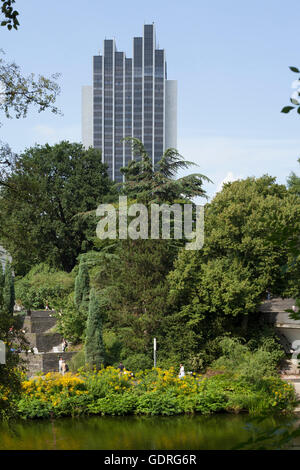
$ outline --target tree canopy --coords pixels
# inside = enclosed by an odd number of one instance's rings
[[[50,265],[69,271],[75,266],[76,259],[80,252],[84,252],[92,246],[92,239],[95,235],[95,221],[91,216],[81,217],[77,214],[95,210],[97,206],[109,192],[112,185],[107,174],[107,166],[102,163],[100,151],[93,149],[85,150],[81,144],[72,144],[68,142],[62,142],[55,145],[36,146],[28,149],[16,159],[15,165],[5,179],[5,185],[0,192],[0,238],[3,245],[13,257],[17,274],[25,274],[35,264],[46,262]]]
[[[167,338],[173,330],[173,337],[168,340],[170,348],[180,349],[180,343],[185,345],[185,357],[193,357],[197,351],[203,350],[207,342],[213,337],[238,327],[243,331],[247,325],[247,319],[257,311],[257,307],[265,297],[267,288],[276,296],[298,296],[299,290],[300,260],[295,261],[289,249],[289,244],[298,240],[300,225],[300,207],[299,198],[289,192],[285,186],[276,184],[274,179],[268,175],[257,179],[251,178],[226,184],[205,209],[205,240],[203,249],[198,251],[187,251],[182,249],[175,263],[175,268],[169,275],[170,294],[169,298],[171,314],[165,321],[165,329]],[[187,344],[185,337],[190,339]]]
[[[124,194],[131,198],[143,203],[158,203],[167,202],[171,203],[178,199],[187,198],[191,198],[196,196],[205,197],[206,194],[203,188],[203,182],[212,182],[208,177],[200,173],[192,174],[176,179],[175,178],[178,170],[188,168],[195,164],[184,159],[175,148],[170,148],[166,149],[161,158],[154,166],[141,141],[136,138],[126,138],[125,140],[131,143],[133,152],[135,159],[129,162],[128,166],[121,169],[125,177],[125,181],[122,185]]]

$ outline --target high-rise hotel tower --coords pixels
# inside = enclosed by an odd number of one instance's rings
[[[144,37],[133,37],[133,58],[126,58],[125,53],[117,50],[114,39],[105,39],[103,46],[103,55],[93,56],[93,86],[84,86],[82,92],[82,140],[85,147],[93,146],[102,150],[103,160],[108,164],[110,177],[116,181],[122,181],[121,167],[126,166],[132,158],[131,145],[121,140],[125,137],[136,137],[142,141],[154,165],[161,157],[166,148],[177,146],[177,80],[167,80],[167,72],[165,51],[156,47],[155,28],[154,24],[144,26]]]

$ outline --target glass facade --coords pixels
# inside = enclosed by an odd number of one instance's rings
[[[122,175],[119,169],[128,164],[132,157],[131,146],[123,141],[124,137],[136,137],[142,141],[154,165],[161,157],[164,150],[165,108],[165,91],[166,67],[164,50],[156,49],[155,29],[154,24],[144,26],[144,37],[133,37],[133,58],[126,58],[124,52],[117,52],[114,40],[104,40],[103,56],[94,56],[93,65],[93,146],[102,150],[104,161],[108,164],[110,177],[116,181],[122,181]]]

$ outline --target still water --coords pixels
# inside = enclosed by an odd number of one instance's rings
[[[270,449],[282,447],[300,449],[300,438],[282,441],[286,431],[291,431],[300,427],[300,418],[294,415],[262,418],[256,418],[245,415],[238,415],[219,414],[210,416],[197,416],[157,417],[98,417],[51,420],[20,421],[0,424],[0,450],[49,450],[53,449],[66,450],[93,450],[97,449],[116,450],[130,450],[134,449],[151,450],[173,449],[180,450],[201,450],[232,449],[248,442],[246,449],[256,449],[261,448]]]

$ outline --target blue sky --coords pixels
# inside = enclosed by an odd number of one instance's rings
[[[15,60],[25,73],[48,74],[60,72],[61,93],[58,102],[64,116],[56,116],[48,112],[40,114],[32,112],[26,119],[6,121],[0,131],[0,139],[8,142],[16,152],[36,143],[54,143],[64,139],[81,141],[81,85],[91,84],[92,56],[102,50],[102,39],[115,37],[118,49],[126,52],[127,56],[132,57],[132,36],[142,36],[143,24],[155,22],[158,44],[167,51],[168,78],[178,80],[178,149],[185,157],[199,165],[198,171],[210,177],[215,184],[205,185],[209,195],[213,195],[224,181],[269,173],[284,184],[291,170],[299,173],[297,159],[300,155],[300,117],[294,113],[286,115],[280,113],[281,108],[288,103],[292,92],[291,83],[298,77],[289,70],[290,65],[300,66],[299,18],[300,4],[298,0],[254,0],[247,2],[236,0],[166,0],[136,1],[66,0],[62,1],[16,0],[16,6],[20,13],[20,29],[9,32],[2,27],[0,33],[0,47],[4,49],[8,60]]]

